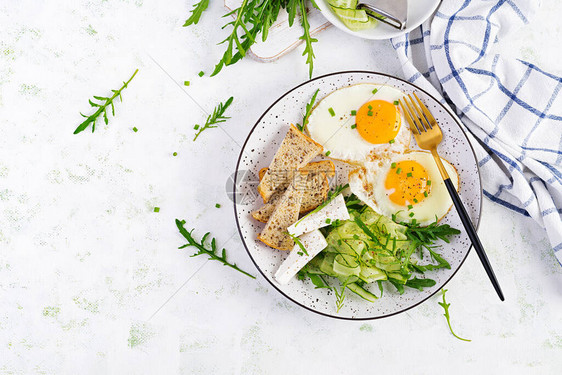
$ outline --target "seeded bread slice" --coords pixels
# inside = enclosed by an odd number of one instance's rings
[[[307,176],[306,172],[296,173],[294,179],[285,192],[270,217],[265,227],[258,236],[258,239],[267,245],[273,248],[287,251],[292,249],[294,245],[294,241],[287,232],[287,228],[292,224],[298,220],[300,208],[304,190],[303,186],[306,184]]]
[[[276,191],[286,185],[292,178],[293,171],[300,169],[310,162],[311,160],[322,152],[323,147],[304,134],[291,124],[287,133],[262,179],[259,184],[257,189],[266,204]]]
[[[328,177],[333,177],[335,173],[335,168],[334,163],[328,160],[323,161],[308,163],[302,170],[308,171],[308,175],[306,189],[303,194],[300,211],[300,213],[305,213],[315,208],[326,200],[329,189],[329,182]],[[271,196],[270,201],[251,213],[254,219],[266,223],[273,212],[283,193],[278,191]],[[260,180],[265,175],[267,168],[262,168],[259,172]]]

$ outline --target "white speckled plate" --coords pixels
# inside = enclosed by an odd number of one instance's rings
[[[377,26],[371,29],[357,31],[353,31],[346,27],[344,23],[334,14],[326,0],[319,0],[317,3],[321,11],[323,16],[327,18],[331,23],[341,30],[347,33],[361,38],[378,40],[394,38],[408,32],[417,27],[431,16],[441,2],[441,0],[412,0],[408,1],[408,16],[405,30],[399,30],[382,22],[378,22]]]
[[[331,317],[346,319],[374,319],[393,315],[407,310],[421,303],[438,291],[452,278],[466,258],[471,247],[468,237],[465,233],[454,237],[450,244],[443,244],[440,252],[451,265],[451,270],[444,269],[426,273],[426,276],[436,280],[436,285],[423,291],[406,288],[404,295],[399,295],[390,284],[385,283],[385,295],[374,303],[366,301],[348,291],[344,307],[337,313],[335,307],[335,298],[332,292],[326,289],[317,289],[308,281],[304,282],[294,279],[286,285],[280,285],[272,277],[287,253],[267,247],[255,238],[265,224],[256,222],[249,213],[263,204],[256,191],[258,171],[270,163],[288,128],[288,124],[301,122],[305,106],[317,89],[321,98],[336,89],[359,83],[373,83],[393,86],[408,94],[415,90],[427,105],[441,126],[444,134],[444,139],[439,148],[440,155],[452,163],[458,170],[461,182],[460,195],[475,226],[479,222],[482,194],[480,177],[475,155],[466,136],[453,115],[434,98],[422,90],[403,80],[380,73],[361,71],[349,71],[330,74],[313,79],[296,87],[283,95],[267,109],[250,132],[239,157],[234,182],[234,206],[237,223],[242,240],[251,258],[262,275],[283,295],[306,309]],[[444,217],[443,222],[460,229],[462,224],[454,208]],[[338,165],[338,183],[346,182],[347,176],[342,166]],[[411,148],[416,144],[412,141]]]

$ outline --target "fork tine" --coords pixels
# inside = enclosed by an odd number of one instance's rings
[[[414,133],[420,134],[420,132],[417,126],[411,116],[409,112],[406,108],[402,100],[399,100],[400,104],[407,120],[410,125],[411,128],[416,128],[414,129],[410,129],[414,131]]]
[[[412,103],[412,105],[415,109],[415,112],[420,121],[423,125],[424,126],[426,131],[428,131],[432,129],[432,127],[428,120],[424,115],[424,113],[422,110],[414,100],[410,94],[407,95]]]
[[[417,128],[419,134],[426,131],[426,129],[421,122],[419,117],[417,114],[416,110],[412,107],[408,101],[406,96],[403,97],[404,102],[408,108],[411,118],[413,118]]]
[[[417,100],[418,103],[426,117],[429,121],[431,126],[433,127],[433,124],[437,124],[437,123],[435,119],[432,115],[430,111],[428,109],[419,98],[415,92],[413,92],[414,95]]]

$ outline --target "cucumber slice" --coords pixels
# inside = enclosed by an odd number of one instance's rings
[[[387,276],[385,272],[375,267],[362,267],[361,270],[359,277],[364,281],[367,283],[371,283],[375,281],[382,280],[387,280]]]
[[[372,28],[376,26],[377,22],[372,18],[368,16],[364,10],[348,9],[343,9],[332,7],[333,11],[336,15],[350,30],[354,31],[358,31]]]
[[[355,9],[357,6],[358,1],[356,0],[328,0],[327,3],[333,7],[345,9]]]
[[[360,265],[357,262],[355,258],[347,254],[338,254],[334,259],[333,268],[333,272],[337,274],[338,277],[346,278],[350,276],[359,276],[361,269]]]
[[[366,300],[372,302],[374,302],[379,298],[362,287],[355,283],[347,284],[347,288],[351,290],[353,292]]]
[[[336,255],[336,253],[326,253],[323,260],[322,261],[319,266],[320,271],[325,274],[331,276],[337,276],[337,275],[334,271],[334,259]]]

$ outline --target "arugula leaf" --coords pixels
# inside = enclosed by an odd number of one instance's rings
[[[312,38],[310,32],[310,27],[307,16],[305,4],[305,0],[300,0],[301,24],[303,28],[303,35],[299,39],[304,41],[305,47],[303,51],[302,56],[307,56],[305,63],[309,65],[309,78],[312,78],[313,68],[313,63],[315,56],[313,50],[312,43],[319,41],[315,38]],[[318,6],[315,4],[316,8]]]
[[[97,120],[99,116],[103,114],[103,118],[106,125],[108,124],[108,119],[107,112],[108,106],[110,106],[112,115],[115,116],[114,105],[114,100],[118,97],[122,101],[121,93],[128,85],[138,72],[137,68],[131,77],[130,77],[128,81],[124,82],[122,87],[117,90],[112,89],[113,94],[111,97],[93,96],[94,99],[103,103],[96,103],[89,99],[89,103],[93,108],[97,108],[96,112],[89,116],[87,116],[81,113],[82,116],[87,119],[79,125],[75,130],[73,134],[77,134],[85,130],[88,126],[88,125],[92,124],[92,132],[96,131],[95,130],[95,125]]]
[[[215,76],[226,66],[232,65],[246,56],[247,52],[256,41],[261,32],[262,42],[267,39],[270,27],[274,24],[278,17],[280,9],[285,9],[288,14],[288,18],[289,26],[292,26],[297,15],[297,10],[300,10],[301,24],[303,28],[303,34],[300,39],[304,41],[305,47],[303,54],[308,56],[306,62],[309,66],[309,75],[312,75],[314,54],[311,44],[318,41],[311,37],[305,3],[308,0],[243,0],[239,7],[228,13],[224,17],[236,16],[234,20],[225,24],[223,28],[231,27],[230,34],[218,44],[226,44],[226,48],[222,57],[217,64],[211,76]]]
[[[460,234],[460,230],[451,227],[447,224],[438,224],[436,217],[436,221],[428,226],[424,227],[419,226],[419,224],[413,225],[409,223],[399,223],[408,227],[406,234],[409,239],[423,246],[429,246],[434,244],[439,239],[443,240],[444,242],[449,243],[449,236]]]
[[[308,104],[307,102],[305,113],[303,117],[302,125],[297,124],[297,128],[302,132],[306,127],[308,123],[308,119],[311,113],[315,103],[317,95],[318,95],[319,91],[319,89],[317,89],[315,93],[313,95]]]
[[[308,256],[309,255],[306,249],[302,243],[299,237],[296,236],[290,233],[286,232],[293,240],[299,247],[304,254]]]
[[[442,294],[443,302],[438,302],[439,305],[442,306],[445,312],[444,315],[447,321],[450,331],[457,339],[469,342],[472,341],[469,339],[465,339],[460,337],[456,335],[452,329],[450,321],[450,317],[449,310],[450,304],[447,303],[445,298],[445,294],[447,291],[447,289],[442,289]]]
[[[183,26],[184,27],[190,26],[190,25],[198,23],[203,12],[207,9],[209,4],[209,0],[201,0],[193,6],[193,8],[191,11],[191,15],[186,21]]]
[[[311,281],[315,286],[316,289],[326,288],[331,289],[331,288],[327,283],[321,276],[322,275],[307,273],[309,274],[307,274]]]
[[[198,132],[195,135],[193,141],[195,141],[198,137],[204,130],[212,128],[216,128],[218,124],[226,121],[229,117],[224,116],[226,109],[231,105],[233,101],[233,97],[231,97],[224,103],[219,103],[213,111],[213,113],[208,116],[206,122],[203,127],[199,128]]]
[[[431,287],[435,285],[436,283],[434,280],[430,279],[420,279],[416,277],[412,279],[407,280],[405,285],[409,287],[423,291],[424,286],[425,287]]]
[[[388,280],[391,284],[395,286],[400,295],[402,295],[404,292],[404,286],[398,282],[391,278],[388,279]]]
[[[205,243],[211,232],[206,232],[199,243],[193,238],[192,234],[194,230],[189,231],[184,228],[185,222],[184,220],[175,219],[175,223],[180,233],[189,242],[178,249],[182,249],[188,247],[195,247],[199,251],[190,257],[195,257],[201,255],[207,255],[211,260],[215,260],[220,262],[224,265],[232,268],[254,279],[257,278],[256,277],[240,269],[236,264],[232,264],[227,261],[226,251],[223,247],[221,255],[217,254],[216,241],[213,237],[210,244],[211,245],[211,249],[205,248]]]

